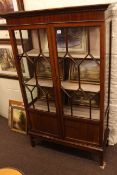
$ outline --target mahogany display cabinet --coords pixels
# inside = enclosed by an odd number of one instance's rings
[[[0,15],[6,19],[15,60],[22,94],[27,114],[28,124],[28,133],[30,137],[32,146],[36,145],[34,140],[39,139],[46,140],[67,146],[84,150],[98,154],[100,159],[100,165],[103,165],[103,156],[104,150],[108,141],[109,131],[108,125],[109,115],[110,88],[111,48],[111,42],[110,38],[111,32],[111,22],[109,22],[107,26],[105,24],[105,18],[104,13],[108,6],[109,5],[99,5],[95,6],[73,7],[54,9],[9,13]],[[21,47],[16,42],[20,39]],[[27,40],[28,47],[23,46]],[[16,36],[16,32],[19,32],[19,39]],[[108,33],[106,37],[106,27],[107,28]]]

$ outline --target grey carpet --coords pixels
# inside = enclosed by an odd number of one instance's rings
[[[61,146],[55,145],[57,144],[52,144],[45,142],[42,143],[33,148],[30,146],[30,142],[28,136],[17,133],[10,130],[7,123],[7,119],[0,117],[0,168],[5,167],[12,167],[17,168],[22,171],[23,171],[25,175],[92,175],[116,175],[117,173],[117,145],[108,147],[105,156],[105,160],[107,164],[106,168],[103,170],[99,168],[99,165],[97,161],[97,156],[91,155],[91,154],[72,149]]]

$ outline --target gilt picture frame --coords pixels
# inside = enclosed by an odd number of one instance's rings
[[[13,100],[9,100],[9,123],[8,123],[12,131],[15,131],[23,134],[27,134],[27,123],[26,112],[24,108],[23,102]]]

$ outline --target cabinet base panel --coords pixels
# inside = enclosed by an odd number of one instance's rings
[[[104,152],[106,145],[109,131],[108,128],[105,132],[107,133],[105,134],[106,136],[104,140],[103,146],[98,146],[98,145],[96,146],[89,144],[74,142],[66,140],[60,139],[62,138],[54,137],[44,134],[40,133],[37,133],[29,131],[29,135],[31,140],[31,146],[33,146],[34,148],[35,144],[35,139],[44,140],[51,142],[52,142],[66,146],[79,149],[79,150],[83,150],[93,153],[98,154],[99,158],[99,163],[102,168],[104,161]]]

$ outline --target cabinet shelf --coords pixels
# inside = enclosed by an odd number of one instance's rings
[[[45,79],[38,79],[38,84],[43,87],[51,87],[52,88],[53,87],[53,83],[51,79],[50,80],[48,79],[49,80]],[[25,83],[26,85],[31,86],[35,86],[36,84],[36,80],[37,79],[33,78],[31,79]]]
[[[50,112],[54,112],[55,114],[56,110],[55,103],[53,102],[49,102],[49,108],[48,110],[47,102],[44,100],[37,100],[34,104],[35,109],[42,111]],[[33,105],[30,107],[33,108]]]
[[[81,83],[81,87],[84,91],[89,92],[93,92],[98,93],[100,90],[100,85],[98,84],[89,84]],[[77,82],[65,81],[61,81],[61,85],[65,90],[69,90],[74,91],[78,90],[78,86],[79,87]],[[51,79],[38,79],[38,84],[43,87],[48,87],[52,88],[53,87],[53,83]],[[31,79],[25,83],[26,85],[31,86],[35,86],[36,84],[36,80],[37,79],[33,78]]]
[[[49,111],[48,111],[47,102],[44,100],[37,100],[34,104],[35,109],[42,111],[50,112],[54,112],[55,114],[56,110],[55,103],[51,101],[50,103],[49,101]],[[73,106],[73,113],[72,117],[76,117],[80,118],[80,117],[88,119],[90,118],[90,108],[83,107]],[[91,119],[99,120],[100,115],[100,111],[99,108],[97,109],[92,108],[91,111],[91,117],[92,115]],[[71,113],[70,106],[64,106],[64,115],[66,115],[70,117],[71,115]],[[30,107],[33,108],[33,105]]]
[[[89,92],[93,92],[98,93],[100,90],[100,85],[98,84],[90,84],[86,83],[88,84],[82,83],[81,82],[81,87],[84,91]],[[61,84],[64,89],[69,90],[74,90],[74,91],[78,90],[79,84],[78,86],[78,82],[64,81],[62,81]]]
[[[86,57],[88,53],[82,54],[80,54],[76,52],[70,52],[71,57],[74,59],[81,59],[85,58],[86,60],[91,60],[93,59],[89,56],[86,58],[84,57]],[[66,53],[64,52],[58,52],[58,58],[63,58]],[[100,55],[94,54],[92,55],[95,59],[100,61]],[[66,58],[68,58],[70,57],[66,55]]]
[[[40,50],[38,49],[32,49],[28,51],[27,50],[27,55],[30,57],[38,57],[40,53]],[[75,52],[70,52],[71,56],[75,59],[82,59],[86,57],[87,53],[83,54],[79,54]],[[66,52],[58,52],[58,58],[62,59],[64,57],[65,53]],[[100,60],[100,56],[95,54],[93,56],[96,60]],[[48,51],[43,51],[43,54],[48,57],[49,57],[49,51],[47,52]],[[91,60],[93,59],[89,56],[85,59],[87,60]],[[68,56],[65,57],[68,58]],[[25,54],[24,56],[26,56]]]
[[[90,117],[90,108],[88,108],[84,107],[86,108],[73,106],[73,110],[74,108],[73,112],[73,116],[76,117],[80,117],[89,119]],[[92,108],[91,111],[91,119],[99,120],[100,118],[100,111],[101,110]],[[71,114],[70,106],[64,106],[64,115],[68,115],[70,118]]]
[[[38,57],[40,53],[40,50],[38,49],[32,49],[28,51],[27,50],[27,55],[30,57]],[[49,52],[47,52],[43,51],[43,54],[48,57],[49,57]],[[25,54],[25,56],[26,56],[26,55]]]

